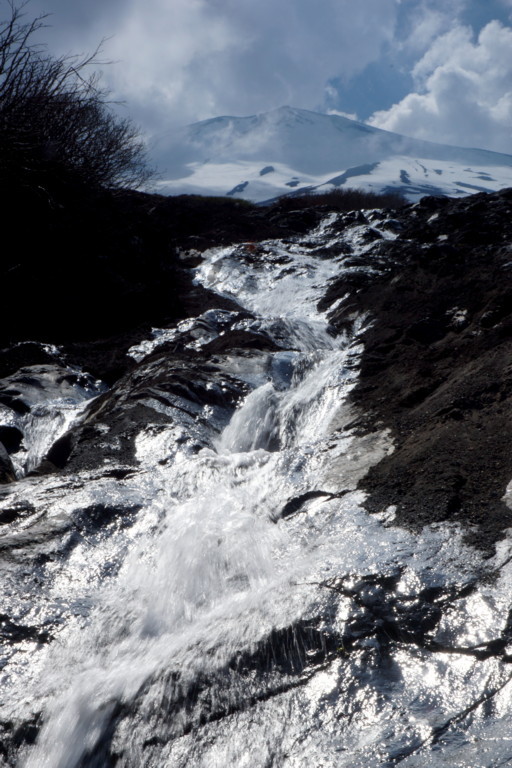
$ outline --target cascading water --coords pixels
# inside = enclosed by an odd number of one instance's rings
[[[47,564],[47,605],[65,601],[69,617],[56,642],[41,652],[36,674],[20,664],[5,681],[6,691],[25,690],[10,702],[12,720],[43,714],[36,744],[23,748],[19,764],[25,768],[161,767],[337,767],[476,765],[477,743],[493,744],[493,765],[505,764],[512,746],[495,738],[511,707],[508,667],[495,659],[479,660],[470,652],[506,622],[503,613],[512,569],[504,567],[493,585],[473,590],[475,576],[484,567],[478,554],[464,546],[457,528],[437,525],[417,535],[392,526],[393,508],[371,516],[364,511],[357,482],[392,446],[385,432],[359,436],[349,426],[354,416],[346,398],[357,377],[358,337],[334,339],[324,318],[315,308],[328,280],[343,270],[343,256],[322,258],[334,216],[303,244],[266,243],[259,258],[240,247],[207,252],[196,279],[239,302],[251,316],[211,311],[203,316],[203,331],[190,335],[190,321],[171,331],[173,341],[183,334],[194,349],[229,331],[265,333],[275,348],[251,353],[236,348],[218,359],[249,390],[225,428],[198,448],[180,439],[188,423],[176,420],[163,432],[139,436],[140,477],[119,482],[90,479],[88,500],[116,496],[139,507],[130,525],[83,536],[64,562]],[[55,526],[69,508],[86,507],[82,491],[58,502],[54,514]],[[428,589],[439,596],[433,616],[421,601]],[[205,405],[195,425],[205,432],[212,406]],[[140,358],[165,338],[158,333],[154,342],[133,351]],[[484,716],[483,706],[493,695],[493,716]],[[470,720],[470,737],[457,728]]]
[[[9,421],[11,427],[19,431],[23,438],[22,444],[14,457],[14,464],[18,477],[22,477],[36,468],[54,442],[72,426],[91,398],[95,397],[107,388],[91,376],[71,368],[63,368],[53,365],[40,365],[22,369],[4,381],[9,398],[18,400],[17,413],[11,415]]]

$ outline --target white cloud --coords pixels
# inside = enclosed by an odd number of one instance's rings
[[[406,81],[404,74],[413,70],[415,89],[389,109],[374,114],[369,122],[390,130],[450,143],[488,147],[512,153],[511,132],[512,30],[495,22],[486,25],[475,42],[470,28],[461,25],[461,17],[476,26],[512,8],[512,0],[486,0],[485,9],[480,0],[355,0],[108,0],[30,0],[27,15],[48,9],[52,14],[48,38],[52,51],[90,51],[103,36],[108,36],[103,58],[116,62],[104,69],[105,79],[112,88],[114,97],[127,102],[126,112],[152,137],[176,131],[176,125],[223,114],[245,115],[266,111],[284,104],[319,110],[327,105],[352,117],[357,113],[367,115],[376,93],[368,79],[359,94],[351,85],[370,62],[377,63],[383,76],[378,80],[379,104],[386,104],[386,72],[401,74],[390,81],[389,92],[396,94]]]
[[[331,115],[339,116],[353,120],[357,121],[358,117],[356,113],[350,113],[339,110],[333,109],[328,109],[326,113],[326,114]]]
[[[376,112],[369,121],[372,125],[419,138],[466,146],[475,146],[512,154],[512,28],[504,26],[496,20],[484,26],[475,42],[470,28],[458,26],[436,40],[415,66],[413,72],[416,84],[416,91],[408,95],[388,110]]]
[[[113,39],[107,43],[106,55],[120,62],[105,73],[115,91],[121,98],[129,96],[130,113],[158,131],[175,122],[187,122],[221,114],[250,114],[287,104],[313,109],[322,104],[327,81],[334,76],[349,78],[379,57],[383,43],[392,39],[397,8],[395,0],[281,0],[147,0],[131,0]]]
[[[402,29],[398,45],[400,49],[411,54],[422,55],[435,39],[455,26],[460,15],[464,8],[464,0],[423,0],[419,3],[415,0],[408,3],[409,7],[403,9]]]
[[[444,14],[436,10],[423,9],[420,18],[418,18],[410,34],[406,39],[403,47],[415,50],[425,50],[431,42],[443,29],[446,22]]]

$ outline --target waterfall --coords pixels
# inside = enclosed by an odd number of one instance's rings
[[[301,308],[294,285],[301,286],[305,266],[282,287],[274,275],[282,307],[293,307],[293,312],[261,319],[285,337],[292,351],[276,352],[269,371],[248,395],[217,440],[215,450],[205,449],[195,456],[178,457],[170,470],[160,473],[158,494],[152,505],[160,522],[156,529],[140,537],[127,554],[115,579],[101,587],[86,625],[78,627],[49,658],[50,680],[45,680],[54,690],[45,711],[45,722],[38,743],[23,763],[28,768],[47,766],[62,768],[81,765],[86,755],[94,752],[116,708],[138,697],[162,697],[184,696],[198,675],[214,676],[238,653],[253,649],[278,626],[285,627],[299,620],[310,597],[308,587],[290,586],[307,575],[318,557],[317,533],[298,542],[278,520],[287,499],[321,482],[319,453],[324,450],[332,421],[354,374],[343,366],[352,351],[327,333],[325,320],[317,316],[302,318],[297,312],[311,310],[313,296]],[[148,682],[175,675],[177,681],[153,684],[156,692],[142,693]],[[169,729],[176,734],[188,726],[182,713]],[[207,268],[220,272],[218,254],[213,254]],[[260,293],[268,300],[267,290],[253,284],[254,304]]]
[[[471,586],[483,566],[481,556],[464,545],[457,526],[437,525],[416,533],[393,526],[393,508],[369,515],[357,483],[373,465],[394,448],[385,430],[362,436],[351,425],[355,416],[348,395],[355,384],[361,345],[357,334],[368,318],[358,317],[353,336],[335,337],[316,306],[329,280],[344,270],[344,255],[325,257],[324,250],[338,238],[333,214],[303,243],[263,242],[259,256],[240,245],[206,252],[196,274],[198,282],[240,303],[246,314],[206,312],[191,342],[189,321],[171,330],[174,342],[182,337],[196,350],[229,330],[265,334],[275,347],[251,352],[232,348],[220,361],[247,390],[225,427],[194,451],[183,438],[190,423],[176,411],[174,422],[159,433],[141,435],[138,442],[139,478],[120,481],[91,479],[87,498],[116,497],[139,505],[130,524],[83,536],[64,564],[58,565],[45,600],[72,605],[71,618],[46,650],[13,709],[18,716],[41,712],[41,728],[35,744],[24,746],[19,764],[22,768],[164,767],[319,766],[452,765],[456,748],[472,755],[470,742],[461,747],[456,715],[484,689],[501,692],[495,716],[486,723],[473,708],[475,738],[491,740],[509,706],[509,672],[492,657],[477,665],[470,652],[435,653],[436,646],[473,647],[485,641],[506,605],[507,571],[492,594],[490,585],[477,592]],[[427,590],[459,598],[427,643],[415,643],[419,632],[436,623],[421,601]],[[61,499],[59,511],[85,504],[82,490]],[[156,331],[154,341],[134,352],[141,359],[169,337]],[[205,429],[210,406],[205,406],[193,428]]]

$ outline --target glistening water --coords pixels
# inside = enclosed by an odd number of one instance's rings
[[[187,321],[133,351],[139,360],[165,339],[186,337],[188,346],[199,351],[212,339],[238,331],[265,334],[275,347],[259,349],[236,348],[216,354],[216,363],[244,385],[246,394],[220,434],[207,425],[214,409],[206,404],[193,428],[209,437],[198,450],[179,438],[191,425],[177,409],[166,431],[141,432],[138,441],[139,473],[125,481],[90,477],[86,488],[58,492],[58,480],[32,492],[57,494],[49,525],[96,499],[118,498],[120,504],[137,504],[131,524],[84,535],[65,557],[46,564],[39,596],[34,591],[29,611],[42,613],[64,603],[66,620],[49,646],[28,652],[4,678],[8,716],[18,723],[42,713],[37,743],[22,748],[18,765],[28,768],[99,768],[105,766],[164,768],[287,767],[371,768],[378,766],[499,766],[512,762],[512,742],[504,730],[511,713],[512,670],[506,656],[478,653],[494,639],[506,637],[511,571],[508,540],[491,563],[464,545],[457,527],[436,525],[415,534],[393,525],[393,507],[369,516],[357,481],[394,446],[385,431],[362,435],[350,428],[355,415],[347,397],[356,380],[361,349],[358,332],[370,318],[356,318],[352,337],[335,337],[316,307],[329,279],[345,269],[341,238],[357,243],[361,227],[337,234],[334,215],[303,242],[265,242],[257,255],[242,246],[210,250],[197,271],[197,281],[240,302],[247,315],[211,310],[196,321]]]

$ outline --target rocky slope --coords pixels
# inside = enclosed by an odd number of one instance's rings
[[[0,709],[1,758],[11,767],[25,754],[26,765],[77,766],[242,765],[242,755],[252,755],[257,765],[450,766],[462,747],[470,765],[480,740],[492,745],[486,767],[512,758],[507,742],[497,737],[512,708],[509,692],[512,639],[509,603],[511,502],[512,270],[512,190],[457,200],[430,198],[402,209],[334,213],[325,207],[295,211],[125,193],[100,199],[106,205],[95,218],[95,201],[65,208],[38,232],[55,243],[54,264],[37,265],[36,254],[9,256],[0,385],[0,554],[5,594],[0,620],[4,698]],[[76,216],[85,229],[76,251],[83,263],[83,282],[63,269]],[[279,551],[285,575],[267,577],[266,542]],[[35,313],[7,327],[23,290]],[[263,517],[245,528],[250,505]],[[147,581],[138,573],[156,556]],[[297,592],[282,591],[286,575]],[[183,614],[171,609],[183,599]]]
[[[364,336],[365,350],[362,358],[361,373],[353,398],[364,413],[361,429],[383,423],[392,430],[396,451],[371,470],[363,485],[369,492],[370,509],[397,504],[397,520],[418,525],[448,519],[462,520],[472,542],[489,550],[511,523],[511,512],[503,498],[512,474],[510,399],[512,380],[512,285],[512,229],[509,222],[512,193],[507,190],[492,196],[478,195],[458,202],[425,197],[416,207],[396,213],[396,241],[376,241],[365,257],[356,261],[354,274],[330,285],[321,307],[327,307],[341,297],[345,297],[329,315],[336,328],[346,328],[355,312],[368,312],[375,322]]]

